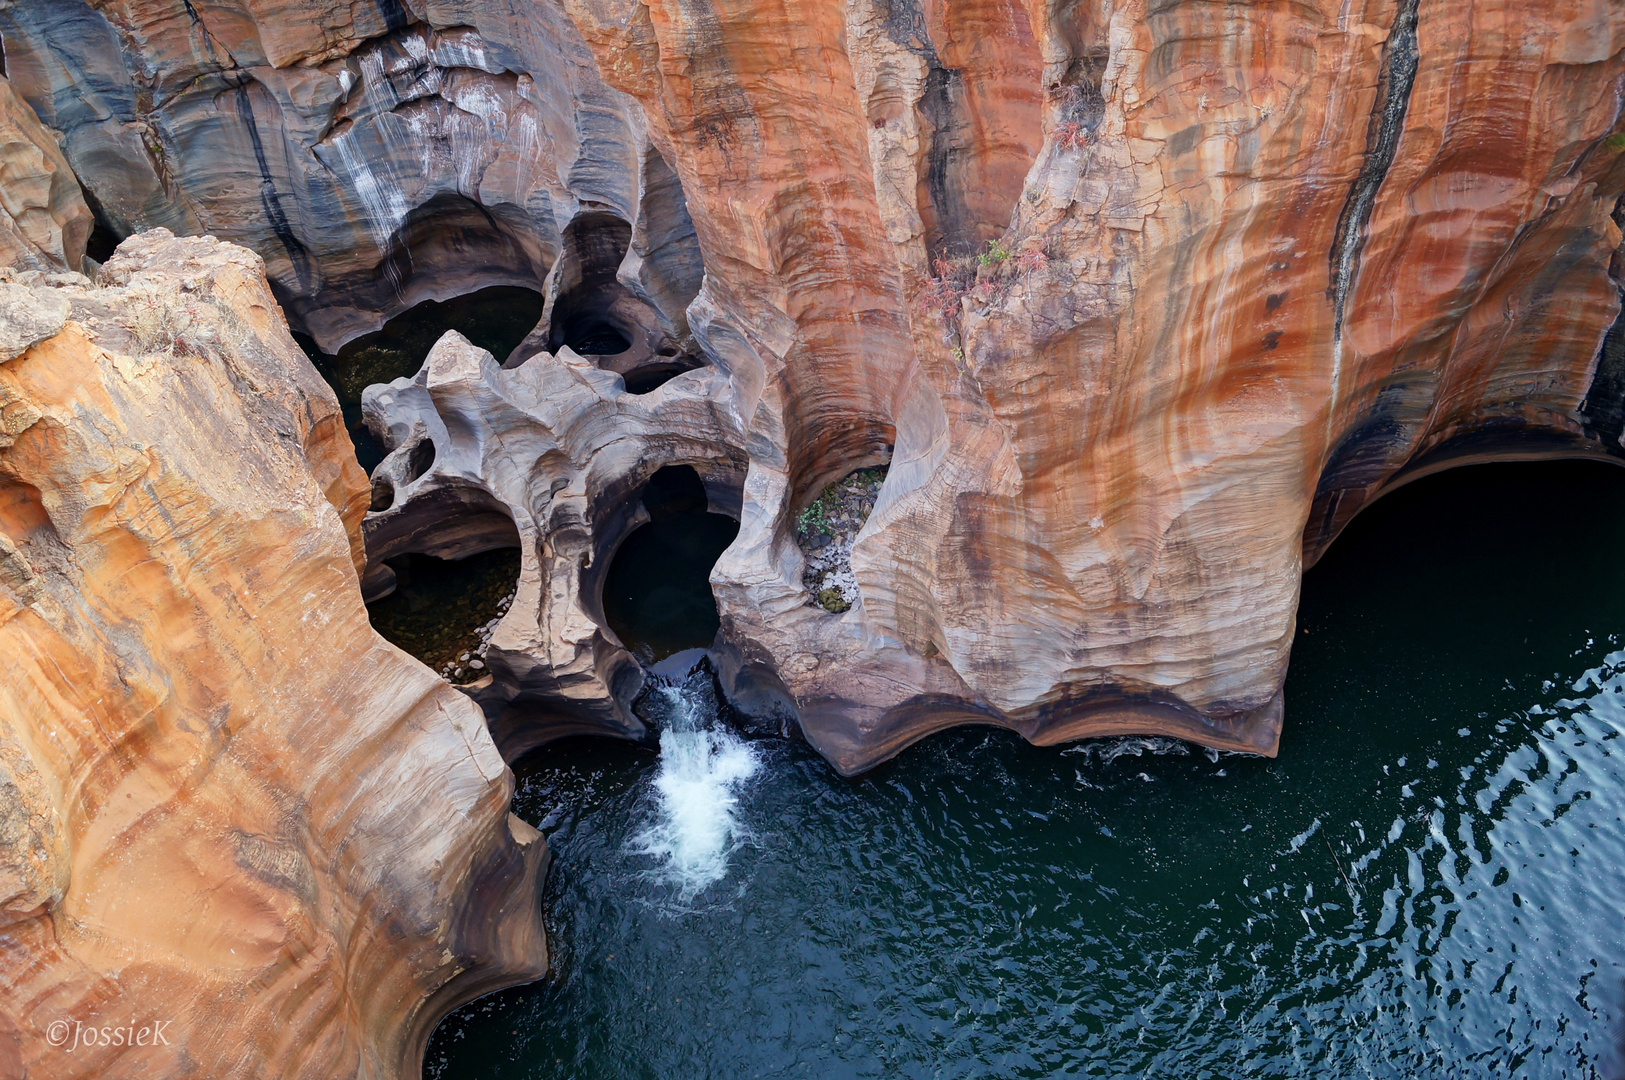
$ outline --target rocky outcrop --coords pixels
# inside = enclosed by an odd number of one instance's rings
[[[30,107],[16,96],[8,80],[0,75],[0,265],[19,270],[60,271],[79,270],[93,222],[74,175],[50,131],[46,130]]]
[[[710,7],[575,0],[569,5],[611,83],[639,100],[683,184],[710,274],[701,299],[741,340],[751,456],[740,536],[713,574],[728,636],[748,663],[775,669],[793,691],[807,737],[844,770],[863,769],[929,731],[961,721],[1005,724],[1038,742],[1131,731],[1175,735],[1218,747],[1274,753],[1301,570],[1371,495],[1415,472],[1465,455],[1620,454],[1588,414],[1598,348],[1619,307],[1607,264],[1621,237],[1611,216],[1625,183],[1615,86],[1623,72],[1619,20],[1580,2],[1469,9],[1409,3],[991,5],[900,2],[754,5],[714,33]],[[791,540],[792,516],[832,479],[879,458],[895,439],[889,477],[851,556],[861,602],[837,617],[802,604],[801,555]],[[964,210],[938,176],[993,175],[993,158],[1024,178],[1004,188],[1003,212]],[[950,66],[982,73],[976,101],[939,94]],[[961,255],[991,217],[1005,227],[973,264]],[[1045,134],[1041,147],[1022,140],[1037,107]]]
[[[0,532],[0,966],[0,1074],[36,1077],[414,1077],[432,1023],[463,1000],[546,967],[536,894],[546,843],[507,812],[513,782],[471,702],[370,629],[357,582],[367,492],[332,394],[290,338],[255,255],[209,238],[178,240],[159,230],[126,242],[94,283],[78,275],[10,274],[0,292]]]
[[[661,460],[746,461],[739,538],[714,570],[731,688],[779,687],[808,738],[843,771],[860,770],[948,723],[999,723],[1039,742],[1136,731],[1273,754],[1301,572],[1376,493],[1430,469],[1489,456],[1620,455],[1625,409],[1625,330],[1614,335],[1625,149],[1617,107],[1623,27],[1607,8],[1574,0],[1467,7],[1387,0],[1276,5],[1128,0],[1020,5],[930,0],[713,4],[659,0],[351,4],[68,3],[0,8],[11,78],[49,124],[112,224],[219,231],[263,251],[292,315],[330,345],[418,297],[521,279],[545,283],[549,312],[508,367],[464,364],[458,393],[502,399],[514,371],[580,369],[571,354],[632,380],[643,365],[706,366],[679,410],[569,390],[564,399],[633,432],[617,454],[500,477],[485,447],[552,442],[576,421],[523,407],[500,422],[442,400],[377,406],[381,426],[456,421],[469,455],[455,484],[397,485],[372,531],[385,553],[420,543],[464,550],[502,534],[560,594],[506,616],[527,665],[525,709],[542,728],[557,714],[625,733],[624,690],[598,657],[618,647],[598,616],[592,574],[545,570],[551,549],[602,560],[599,525],[586,543],[575,518],[538,516],[556,482],[588,473],[579,520],[606,520],[617,491],[633,505],[648,445]],[[794,519],[834,480],[889,459],[887,482],[849,553],[858,601],[839,614],[808,605]],[[70,31],[99,47],[53,52]]]

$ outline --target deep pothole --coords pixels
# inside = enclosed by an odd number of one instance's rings
[[[632,655],[647,666],[687,649],[706,648],[713,644],[720,622],[709,576],[718,558],[738,534],[739,522],[730,516],[711,512],[705,486],[693,466],[668,466],[655,473],[639,496],[649,519],[626,536],[611,559],[602,590],[602,608],[606,623]]]
[[[396,578],[394,591],[369,606],[370,621],[379,634],[454,683],[474,682],[486,674],[486,656],[494,629],[513,601],[520,569],[520,553],[517,548],[503,548],[451,560],[418,553],[397,556],[387,561]]]
[[[547,345],[555,353],[566,347],[580,356],[593,360],[601,369],[622,375],[628,394],[648,394],[676,376],[703,364],[703,360],[695,351],[683,349],[663,327],[658,311],[619,279],[618,275],[631,241],[631,225],[614,215],[593,212],[574,219],[566,229],[560,265],[556,272],[558,295],[553,303]]]

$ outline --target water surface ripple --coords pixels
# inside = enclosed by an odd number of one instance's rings
[[[1055,1077],[1614,1077],[1625,974],[1625,794],[1620,735],[1625,729],[1625,474],[1592,465],[1482,467],[1417,483],[1368,510],[1307,580],[1279,759],[1222,756],[1163,740],[1116,740],[1041,750],[1003,733],[967,728],[930,739],[858,781],[841,780],[803,746],[769,739],[752,744],[760,763],[732,809],[749,833],[720,876],[673,913],[675,885],[655,878],[635,839],[661,819],[658,760],[648,751],[585,740],[543,751],[523,766],[516,810],[548,833],[556,857],[545,900],[558,969],[550,980],[472,1003],[443,1023],[431,1043],[425,1073],[436,1078]]]

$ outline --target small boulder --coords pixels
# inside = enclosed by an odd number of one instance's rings
[[[53,337],[61,331],[70,314],[70,305],[66,298],[48,291],[31,289],[11,282],[0,283],[0,364],[13,360],[35,345]]]

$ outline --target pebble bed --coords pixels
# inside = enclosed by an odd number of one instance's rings
[[[858,592],[850,561],[852,545],[873,509],[887,471],[885,466],[858,471],[828,488],[798,517],[796,538],[807,559],[803,580],[809,592],[808,603],[834,613],[845,612],[857,601]]]
[[[474,682],[485,674],[485,661],[495,629],[510,607],[516,593],[511,591],[498,604],[498,614],[476,629],[472,637],[472,643],[454,658],[443,663],[438,671],[441,676],[454,683]]]

